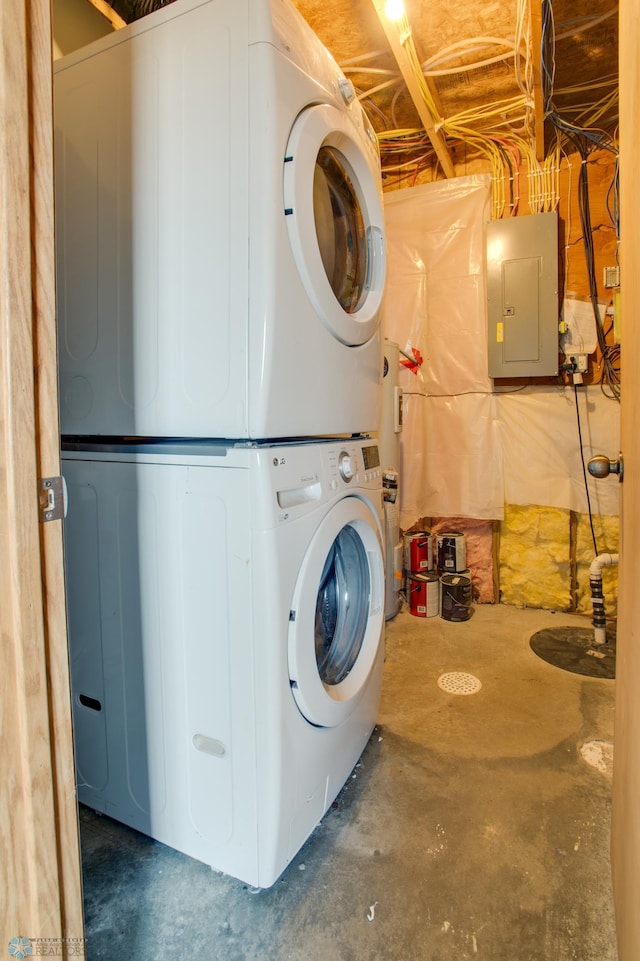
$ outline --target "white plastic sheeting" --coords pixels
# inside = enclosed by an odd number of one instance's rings
[[[399,380],[404,392],[404,425],[401,442],[401,524],[405,527],[421,516],[457,516],[481,519],[502,518],[504,505],[501,450],[492,385],[487,373],[486,305],[484,258],[484,226],[490,213],[490,176],[480,175],[433,183],[385,194],[388,255],[387,291],[384,306],[385,334],[409,354],[416,347],[425,360],[418,375],[403,370]]]
[[[520,505],[540,505],[587,513],[588,508],[580,450],[575,394],[573,388],[529,387],[522,391],[502,394],[497,398],[504,459],[504,503]],[[603,453],[612,459],[617,459],[619,449],[619,403],[605,397],[598,386],[578,387],[577,393],[585,465],[592,455]],[[592,514],[617,515],[619,511],[620,484],[616,475],[597,481],[587,473],[588,486]]]
[[[425,476],[422,489],[425,496],[425,509],[416,516],[448,517],[453,516],[480,519],[502,518],[504,511],[502,453],[496,415],[495,398],[486,394],[463,394],[451,397],[428,397],[424,421],[427,450]],[[401,494],[405,487],[407,477],[419,487],[420,479],[413,476],[413,450],[404,447],[401,465],[406,468],[401,481]],[[401,512],[404,506],[401,500]]]
[[[557,507],[586,513],[587,509],[573,389],[538,387],[496,393],[488,376],[484,236],[490,208],[490,176],[480,175],[433,183],[385,194],[388,253],[388,277],[384,308],[385,334],[410,355],[415,347],[425,360],[417,375],[403,368],[398,381],[404,390],[404,426],[401,442],[401,473],[400,524],[406,529],[422,516],[503,519],[505,503]],[[605,397],[598,387],[578,388],[585,458],[601,451],[614,459],[618,453],[619,405]],[[617,478],[597,482],[588,478],[593,513],[618,514]]]

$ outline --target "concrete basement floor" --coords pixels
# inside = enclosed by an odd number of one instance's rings
[[[528,640],[537,630],[564,625],[588,627],[587,618],[498,605],[475,607],[471,620],[455,624],[438,618],[420,619],[403,612],[387,624],[387,654],[380,722],[352,776],[331,809],[279,881],[269,890],[257,892],[125,827],[82,808],[81,817],[88,961],[209,959],[213,961],[557,961],[616,961],[610,877],[609,838],[614,682],[571,674],[544,662],[531,651]],[[481,680],[481,690],[470,695],[444,693],[436,682],[444,672],[463,672]]]

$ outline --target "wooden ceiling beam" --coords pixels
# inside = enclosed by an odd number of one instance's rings
[[[529,0],[529,11],[531,34],[533,82],[535,151],[537,161],[542,162],[545,158],[544,115],[544,103],[542,87],[541,64],[542,13],[541,0]]]
[[[91,5],[109,21],[115,30],[120,29],[127,25],[126,21],[116,12],[106,0],[87,0]]]
[[[428,106],[420,87],[420,83],[413,70],[407,52],[403,43],[396,23],[390,21],[385,12],[385,0],[371,0],[375,9],[401,73],[422,123],[429,138],[444,172],[448,178],[454,178],[456,174],[452,159],[446,142]],[[435,103],[438,103],[437,93],[433,87],[429,85],[428,78],[423,78]]]

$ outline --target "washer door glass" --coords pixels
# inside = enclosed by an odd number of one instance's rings
[[[361,649],[368,618],[370,591],[370,580],[367,556],[361,540],[353,527],[347,525],[340,532],[329,552],[323,570],[317,599],[315,625],[315,647],[317,667],[322,682],[329,685],[339,684],[348,675],[356,661]]]
[[[293,257],[306,292],[321,322],[345,346],[359,346],[370,340],[377,332],[385,278],[384,222],[380,193],[379,157],[373,136],[366,133],[368,127],[358,105],[350,107],[353,113],[325,104],[308,107],[296,120],[288,142],[284,167],[284,209]]]
[[[288,643],[289,673],[292,694],[299,709],[307,720],[318,726],[333,727],[343,722],[355,708],[368,683],[381,646],[384,621],[384,565],[382,540],[379,522],[367,503],[357,496],[349,496],[339,500],[325,517],[311,539],[299,572],[291,606]]]

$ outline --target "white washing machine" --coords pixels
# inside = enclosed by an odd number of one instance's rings
[[[55,64],[56,215],[61,425],[62,434],[173,437],[277,438],[364,433],[377,429],[381,386],[381,342],[379,312],[386,270],[377,140],[350,84],[289,0],[180,0],[59,61]]]
[[[98,447],[78,445],[62,453],[69,505],[64,531],[78,800],[226,873],[258,887],[271,886],[319,822],[353,769],[376,723],[382,674],[384,609],[383,520],[379,455],[374,440],[224,448],[213,443]]]

